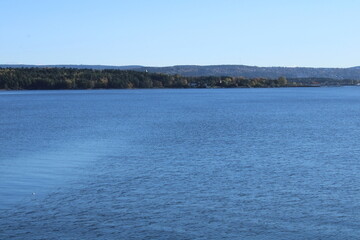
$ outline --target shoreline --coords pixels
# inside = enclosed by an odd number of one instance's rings
[[[0,90],[68,90],[72,89],[76,90],[85,89],[182,89],[213,88],[273,88],[306,87],[346,86],[359,86],[360,80],[319,78],[314,77],[310,78],[287,78],[283,76],[274,79],[270,78],[255,78],[220,76],[209,76],[187,77],[186,76],[144,72],[125,70],[100,70],[82,69],[46,68],[0,68]]]
[[[265,89],[270,89],[301,88],[328,88],[349,87],[360,87],[357,85],[326,85],[322,86],[293,86],[271,87],[222,87],[218,87],[196,88],[144,88],[88,88],[80,89],[82,88],[76,89],[0,89],[0,92],[22,91],[88,91],[107,90],[172,90],[170,89],[177,90],[188,90],[193,89],[191,90],[212,89]]]

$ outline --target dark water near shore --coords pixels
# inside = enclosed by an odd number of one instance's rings
[[[24,91],[0,92],[0,239],[249,239],[360,239],[360,88],[354,87],[336,88],[232,89],[59,91]]]

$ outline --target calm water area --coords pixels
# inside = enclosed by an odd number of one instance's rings
[[[224,89],[92,90],[54,91],[0,91],[0,239],[169,239],[202,239],[287,239],[360,239],[360,87],[318,88]]]

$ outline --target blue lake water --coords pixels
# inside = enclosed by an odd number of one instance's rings
[[[0,91],[0,239],[222,239],[360,239],[360,88],[353,87],[335,88],[223,89],[151,90],[29,91]]]

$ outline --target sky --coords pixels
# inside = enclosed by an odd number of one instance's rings
[[[344,67],[360,66],[360,0],[354,0],[0,0],[0,64],[76,64],[161,66],[184,65],[205,65],[236,64],[256,66]]]

